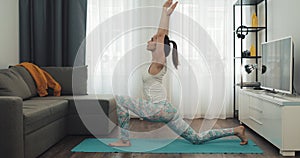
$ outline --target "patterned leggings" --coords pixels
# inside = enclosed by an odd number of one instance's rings
[[[135,99],[125,96],[116,96],[117,107],[118,121],[119,125],[121,128],[121,140],[129,140],[129,120],[130,122],[129,110],[133,112],[142,118],[148,121],[155,122],[163,122],[167,124],[173,131],[182,137],[194,144],[199,144],[215,139],[223,137],[230,136],[234,135],[234,131],[233,128],[219,129],[215,129],[206,131],[199,133],[195,132],[182,118],[177,111],[171,104],[166,101],[164,101],[157,103],[152,103],[148,101],[141,99]]]

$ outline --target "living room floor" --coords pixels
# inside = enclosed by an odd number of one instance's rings
[[[89,136],[68,136],[66,137],[40,156],[40,158],[101,158],[140,158],[138,157],[147,158],[158,158],[156,157],[165,158],[236,158],[240,157],[247,158],[284,158],[279,153],[279,149],[278,149],[263,138],[250,129],[246,127],[246,134],[248,138],[254,141],[264,152],[263,154],[154,154],[132,153],[72,153],[70,150],[86,138]],[[130,129],[134,131],[150,131],[159,128],[165,124],[159,123],[155,123],[139,120],[141,119],[131,119]],[[237,126],[239,125],[239,121],[235,119],[228,119],[224,120],[218,120],[213,128],[225,128]],[[200,126],[203,119],[193,119],[191,126],[194,128],[199,129]],[[118,136],[118,131],[116,127],[108,137],[114,138]],[[300,152],[296,152],[296,157],[300,157]]]

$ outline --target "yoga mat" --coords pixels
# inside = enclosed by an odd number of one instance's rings
[[[169,139],[146,139],[142,138],[130,139],[132,146],[128,147],[111,147],[106,144],[119,140],[115,138],[105,138],[101,139],[93,138],[87,138],[78,145],[74,147],[71,151],[74,152],[118,152],[122,153],[125,152],[148,153],[175,153],[198,154],[226,154],[224,153],[233,154],[262,154],[263,152],[253,141],[249,140],[247,145],[240,145],[240,139],[218,139],[207,142],[203,144],[197,145],[192,144],[184,139],[177,139],[173,140]],[[158,148],[152,148],[156,146]]]

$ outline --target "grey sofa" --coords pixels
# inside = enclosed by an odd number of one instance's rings
[[[87,95],[87,66],[73,68],[71,67],[47,67],[43,68],[55,79],[59,82],[62,88],[62,95],[58,97],[51,96],[51,90],[48,97],[38,97],[35,82],[27,70],[20,66],[14,66],[7,69],[0,70],[0,156],[4,158],[30,158],[37,157],[66,136],[69,135],[92,135],[99,136],[109,134],[115,126],[117,120],[116,113],[116,104],[113,95]]]

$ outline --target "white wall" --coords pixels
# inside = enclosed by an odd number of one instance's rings
[[[0,69],[5,68],[9,65],[13,65],[18,63],[19,61],[19,17],[18,0],[0,0]]]
[[[268,14],[268,21],[267,19],[268,25],[268,40],[272,40],[281,38],[283,37],[292,36],[294,41],[294,54],[295,68],[294,72],[295,78],[294,85],[298,93],[300,92],[300,23],[299,18],[300,10],[299,8],[300,4],[300,0],[268,0]]]

